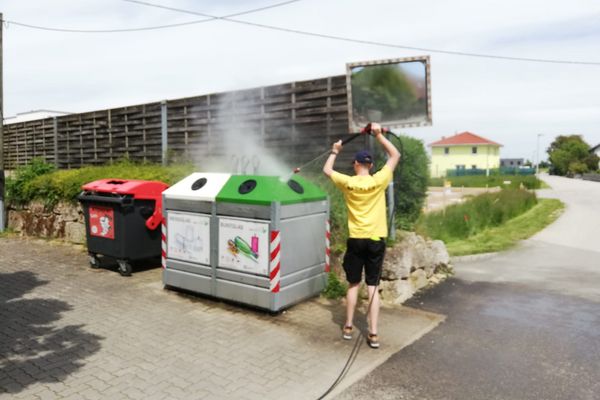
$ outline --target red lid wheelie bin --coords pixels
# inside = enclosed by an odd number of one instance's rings
[[[102,179],[84,185],[78,199],[81,203],[83,208],[86,226],[86,235],[90,264],[94,269],[100,266],[98,255],[108,256],[117,260],[119,273],[124,276],[130,276],[132,271],[131,261],[159,257],[161,253],[161,232],[160,227],[162,220],[162,192],[169,187],[166,183],[155,181],[110,179]]]

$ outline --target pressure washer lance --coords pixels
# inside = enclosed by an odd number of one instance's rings
[[[351,134],[351,136],[346,138],[342,140],[342,145],[346,144],[360,136],[366,134],[372,134],[371,122],[361,129],[359,133],[355,133]],[[301,172],[302,169],[316,161],[326,155],[330,153],[330,148],[328,150],[311,160],[299,167],[294,168],[292,175]],[[382,133],[393,133],[387,128],[382,128]]]

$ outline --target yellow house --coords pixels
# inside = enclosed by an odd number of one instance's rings
[[[448,170],[481,169],[488,171],[494,168],[499,168],[500,164],[500,155],[499,149],[502,145],[477,135],[470,132],[463,132],[450,137],[444,137],[440,140],[429,144],[431,148],[431,177],[445,177]]]

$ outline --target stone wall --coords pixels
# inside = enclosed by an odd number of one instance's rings
[[[412,232],[403,232],[399,237],[399,242],[393,247],[387,250],[384,262],[380,286],[382,300],[390,303],[401,304],[421,289],[429,285],[437,284],[452,273],[449,255],[443,242],[439,240],[428,240]]]
[[[83,211],[80,205],[65,202],[61,202],[53,207],[47,207],[42,201],[33,201],[25,206],[17,206],[9,205],[7,212],[8,214],[8,228],[15,232],[28,236],[32,236],[48,238],[60,238],[76,244],[84,244],[86,239]]]

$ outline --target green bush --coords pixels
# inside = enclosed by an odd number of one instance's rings
[[[451,182],[452,187],[506,187],[515,189],[520,188],[521,184],[527,189],[539,189],[541,186],[541,181],[536,176],[530,175],[525,176],[511,175],[492,175],[488,176],[462,176],[446,178],[431,178],[428,185],[440,187],[444,185],[444,181],[447,180]],[[506,185],[503,183],[510,180],[510,184]]]
[[[535,193],[524,190],[512,189],[504,189],[499,192],[483,194],[472,198],[464,203],[450,206],[443,210],[423,215],[416,224],[416,232],[434,239],[438,239],[448,242],[469,237],[482,231],[487,228],[498,226],[511,219],[525,212],[537,203]]]
[[[36,199],[44,200],[46,204],[52,205],[61,200],[75,202],[77,196],[81,191],[81,185],[100,179],[112,178],[117,179],[131,179],[154,180],[162,181],[168,184],[173,184],[194,171],[193,164],[182,164],[165,167],[156,164],[140,163],[135,163],[128,161],[122,161],[110,165],[85,167],[78,169],[56,171],[51,165],[32,164],[22,169],[17,170],[15,179],[7,181],[7,196],[7,201],[14,203],[24,203]]]
[[[348,237],[347,220],[347,211],[342,192],[332,183],[330,179],[321,174],[312,173],[310,174],[306,174],[306,178],[312,181],[324,191],[327,193],[330,203],[330,223],[331,241],[330,246],[333,253],[340,253],[345,250],[346,242]]]
[[[347,285],[340,280],[336,273],[332,271],[328,275],[328,279],[326,288],[322,292],[325,297],[329,299],[337,299],[345,296],[347,289]]]
[[[54,165],[47,163],[42,158],[33,158],[28,165],[17,168],[13,177],[9,176],[6,180],[6,197],[7,201],[16,204],[24,204],[30,200],[30,183],[38,177],[53,172],[55,169]]]
[[[429,159],[424,145],[422,141],[402,134],[400,138],[394,137],[390,138],[391,142],[398,148],[401,153],[401,160],[394,174],[395,210],[397,228],[405,230],[412,230],[416,221],[420,217],[427,195],[429,175]]]
[[[401,152],[401,159],[399,164],[394,172],[394,203],[396,227],[405,230],[411,230],[420,215],[426,199],[429,177],[429,159],[422,141],[402,134],[398,137],[389,134],[388,138],[396,147]],[[379,169],[384,165],[386,160],[384,150],[379,146],[375,146],[375,170]]]

